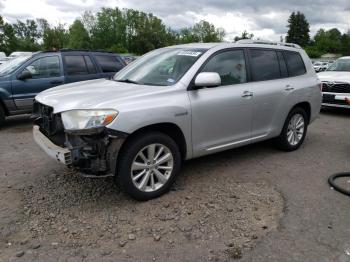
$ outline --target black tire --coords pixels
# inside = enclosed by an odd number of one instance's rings
[[[275,144],[278,149],[289,152],[289,151],[293,151],[298,149],[302,144],[304,140],[307,133],[307,131],[309,120],[307,114],[304,109],[303,109],[299,107],[296,107],[291,110],[286,119],[281,133],[275,140]],[[297,144],[296,145],[292,145],[288,140],[287,134],[288,130],[288,126],[293,116],[298,115],[296,114],[300,114],[304,119],[304,124],[305,122],[304,128],[304,132],[301,138]]]
[[[5,119],[6,115],[4,110],[2,106],[0,104],[0,128],[4,126],[5,122]]]
[[[151,132],[144,134],[135,136],[124,145],[119,155],[118,160],[117,166],[116,181],[119,185],[123,191],[133,198],[140,201],[144,201],[158,197],[167,192],[175,181],[176,177],[179,172],[181,168],[182,161],[181,154],[179,148],[173,139],[166,135],[162,133],[158,132]],[[161,144],[166,146],[170,151],[173,157],[173,168],[169,178],[165,184],[157,190],[150,192],[145,192],[138,189],[134,184],[132,180],[131,173],[131,167],[135,157],[136,157],[140,150],[151,144]]]

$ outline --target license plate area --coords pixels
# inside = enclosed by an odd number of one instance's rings
[[[323,94],[323,102],[334,102],[335,100],[335,95],[327,94]]]

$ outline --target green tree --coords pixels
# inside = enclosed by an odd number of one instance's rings
[[[83,24],[80,20],[75,20],[69,29],[69,42],[68,46],[69,48],[80,49],[88,49],[91,47],[89,34],[88,33]]]
[[[294,12],[293,11],[288,20],[288,25],[287,27],[289,28],[287,33],[286,40],[287,42],[294,43],[298,44],[302,46],[306,46],[309,44],[310,40],[310,26],[307,20],[306,19],[304,14],[298,11],[297,13]]]
[[[0,15],[0,50],[4,52],[8,55],[17,49],[17,39],[15,35],[15,33],[11,24],[9,24],[3,21],[3,19]]]
[[[17,39],[17,46],[19,50],[24,51],[36,51],[40,49],[40,45],[38,44],[38,40],[41,36],[38,30],[37,24],[35,20],[28,19],[24,22],[23,22],[19,20],[14,24],[13,23],[13,28],[15,35]]]
[[[218,29],[212,24],[206,21],[202,20],[194,25],[193,27],[187,28],[183,28],[180,32],[179,39],[180,43],[202,42],[220,42],[224,39],[225,33],[223,29]]]
[[[244,39],[251,39],[255,36],[251,33],[249,33],[245,30],[244,30],[241,35],[242,36],[237,36],[233,39],[236,41],[238,41]]]
[[[53,27],[48,27],[44,30],[42,39],[43,41],[43,49],[48,50],[58,50],[62,48],[67,47],[67,45],[69,41],[69,35],[67,31],[62,24],[57,25],[59,26]]]

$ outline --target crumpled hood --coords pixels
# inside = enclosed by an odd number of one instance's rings
[[[153,86],[139,85],[128,83],[117,82],[112,80],[102,79],[98,79],[96,80],[92,80],[63,85],[46,90],[38,94],[35,99],[39,102],[54,108],[54,113],[57,113],[69,110],[78,109],[92,109],[96,108],[101,109],[117,109],[119,104],[124,103],[131,99],[138,97],[139,98],[160,93],[167,92],[168,88],[164,86]]]
[[[324,71],[326,72],[321,72],[317,74],[320,80],[323,81],[333,81],[346,82],[350,83],[350,72],[342,71]]]

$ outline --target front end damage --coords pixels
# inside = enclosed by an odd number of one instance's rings
[[[36,102],[34,105],[33,117],[35,118],[35,125],[40,133],[34,135],[35,140],[44,151],[57,160],[64,163],[69,167],[75,169],[85,175],[102,177],[103,176],[110,176],[115,174],[118,154],[123,143],[127,137],[126,133],[116,131],[105,127],[101,127],[83,130],[79,130],[69,131],[64,129],[60,114],[54,114],[52,108]],[[71,156],[64,156],[70,160],[65,162],[58,158],[59,154],[61,150],[67,150]],[[49,141],[45,142],[46,137]],[[40,139],[37,137],[43,137]]]

